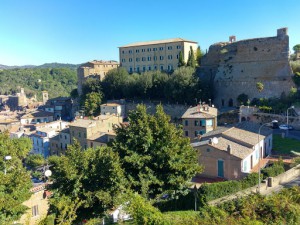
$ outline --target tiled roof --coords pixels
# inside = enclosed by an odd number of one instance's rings
[[[170,39],[158,40],[142,42],[137,42],[125,45],[120,47],[120,48],[124,47],[128,47],[139,46],[149,45],[164,44],[168,43],[185,42],[196,43],[198,42],[187,40],[188,39],[178,38],[174,38]]]
[[[70,126],[68,127],[81,127],[86,128],[94,126],[96,126],[96,122],[97,123],[95,120],[85,119],[78,119],[76,120],[68,125]]]
[[[213,107],[209,107],[208,105],[204,105],[200,106],[198,104],[198,106],[187,109],[187,111],[183,114],[181,118],[186,119],[192,118],[190,119],[197,118],[204,118],[202,119],[211,118],[215,118],[217,115],[217,109]]]

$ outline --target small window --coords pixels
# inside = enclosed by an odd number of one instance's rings
[[[126,52],[123,50],[122,53],[123,54]]]
[[[160,67],[161,70],[164,70],[164,68],[162,64]]]
[[[136,53],[139,53],[139,49],[138,50],[137,48]]]
[[[136,62],[140,61],[140,59],[138,58],[136,58]]]
[[[162,51],[163,49],[163,47],[160,47],[159,50]]]
[[[129,58],[129,62],[132,62],[132,58]]]
[[[157,51],[157,48],[153,48],[153,51]]]
[[[210,149],[208,147],[206,151],[209,152],[210,152]]]
[[[151,52],[151,48],[148,48],[147,51],[150,52]]]
[[[188,137],[188,131],[185,131],[185,136]]]
[[[197,120],[195,120],[194,123],[195,126],[199,126],[199,121]]]
[[[154,61],[157,61],[157,56],[155,56],[153,57]]]
[[[32,208],[32,216],[34,217],[39,215],[39,212],[38,205],[34,205]]]
[[[130,55],[132,52],[132,50],[129,50]]]
[[[177,49],[181,49],[181,46],[179,45],[178,44]]]
[[[67,139],[67,135],[65,135],[65,141]]]
[[[151,71],[151,66],[148,66],[148,70]]]
[[[146,70],[146,66],[143,66],[143,72],[147,71]]]
[[[151,57],[149,55],[148,57],[148,61],[151,61]]]
[[[142,57],[142,61],[146,61],[146,57]]]
[[[145,49],[142,49],[142,52],[145,52]]]
[[[160,60],[163,60],[165,58],[162,56],[160,56]]]
[[[168,50],[172,50],[172,46],[168,46]]]
[[[81,138],[81,132],[78,132],[78,137]]]
[[[185,126],[188,126],[188,120],[185,120]]]
[[[171,60],[172,59],[172,55],[168,55],[168,59]]]

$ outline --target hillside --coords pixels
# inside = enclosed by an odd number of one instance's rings
[[[1,64],[0,65],[0,69],[18,69],[35,68],[63,68],[78,69],[76,68],[80,65],[75,64],[59,63],[56,62],[52,63],[46,63],[38,66],[34,65],[30,65],[14,66],[9,66]]]
[[[76,88],[77,82],[77,77],[75,69],[65,68],[17,68],[13,69],[8,69],[0,70],[0,94],[13,94],[19,91],[22,86],[25,90],[25,93],[30,97],[37,95],[38,99],[41,99],[41,93],[44,89],[49,92],[49,97],[52,98],[60,96],[69,96],[72,89]]]

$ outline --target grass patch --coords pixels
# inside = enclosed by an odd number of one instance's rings
[[[273,151],[277,154],[292,154],[291,151],[300,152],[300,141],[295,139],[287,138],[282,138],[281,135],[277,134],[276,134],[274,135],[273,136]]]

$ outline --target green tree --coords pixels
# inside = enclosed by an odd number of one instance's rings
[[[194,51],[192,47],[190,47],[189,56],[187,62],[187,66],[189,66],[193,68],[194,68],[196,67],[196,63]]]
[[[201,59],[203,55],[203,51],[202,53],[200,46],[197,47],[196,56],[196,60],[199,67],[201,64]]]
[[[155,115],[147,115],[145,105],[138,105],[136,111],[131,111],[128,117],[130,126],[121,125],[115,129],[117,135],[112,144],[113,150],[119,154],[124,171],[132,190],[136,191],[146,198],[154,199],[160,195],[168,193],[173,196],[179,194],[186,193],[188,187],[188,183],[192,177],[202,170],[198,164],[196,152],[190,145],[189,139],[183,137],[182,130],[170,123],[170,117],[165,114],[161,105],[157,106]]]
[[[300,44],[298,44],[294,46],[293,49],[295,52],[300,51]]]
[[[100,106],[102,98],[102,93],[92,92],[90,93],[88,93],[85,97],[84,107],[86,115],[91,116],[93,115],[94,116],[98,115],[100,112]]]
[[[54,194],[53,201],[51,201],[51,212],[58,212],[57,217],[63,220],[71,216],[73,219],[69,221],[72,222],[76,219],[79,220],[100,217],[108,210],[114,207],[118,202],[118,198],[124,190],[125,184],[124,176],[117,153],[114,153],[110,147],[104,147],[93,149],[82,150],[78,142],[71,145],[66,152],[66,155],[60,157],[56,156],[52,156],[49,160],[52,165],[53,178],[54,180],[52,187]]]
[[[239,104],[246,104],[247,103],[249,99],[248,100],[248,95],[247,95],[243,93],[241,94],[237,97],[237,102],[238,100]]]
[[[187,65],[186,64],[184,60],[182,51],[179,52],[179,56],[178,67],[180,67]]]
[[[22,161],[31,149],[32,145],[30,139],[26,138],[16,139],[10,139],[8,133],[0,133],[0,200],[0,224],[3,225],[10,224],[14,221],[19,219],[24,212],[25,212],[26,208],[22,203],[28,199],[31,195],[29,191],[32,186],[29,174],[23,166]],[[4,161],[4,156],[11,156],[11,160]],[[3,172],[6,167],[6,176]]]
[[[260,92],[262,92],[264,88],[264,86],[262,82],[257,82],[256,85],[257,90]]]
[[[293,77],[294,83],[298,86],[296,87],[300,87],[300,72],[296,72]]]
[[[33,169],[33,168],[44,165],[45,164],[45,160],[43,156],[40,154],[30,154],[30,155],[26,157],[25,162],[27,166]]]

